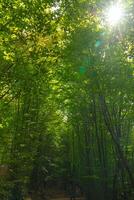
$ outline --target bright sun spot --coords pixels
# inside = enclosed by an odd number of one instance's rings
[[[111,25],[115,25],[122,19],[123,15],[123,10],[121,6],[117,4],[112,6],[107,10],[107,17],[106,15],[108,23]]]

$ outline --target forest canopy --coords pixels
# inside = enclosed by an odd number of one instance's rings
[[[115,1],[97,0],[1,0],[0,3],[0,200],[22,200],[28,195],[32,193],[32,200],[38,200],[48,199],[46,185],[58,183],[68,184],[70,180],[79,185],[82,189],[85,199],[102,200],[134,200],[134,0],[128,0]]]

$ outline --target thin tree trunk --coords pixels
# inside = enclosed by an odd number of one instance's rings
[[[99,97],[100,102],[102,110],[102,111],[104,118],[106,126],[108,130],[109,131],[111,136],[116,148],[118,159],[121,159],[122,164],[124,168],[127,172],[129,177],[129,179],[131,183],[132,187],[134,187],[134,180],[133,175],[129,167],[128,162],[124,155],[120,145],[115,136],[116,134],[116,132],[113,125],[112,126],[112,122],[110,114],[107,106],[105,100],[105,99],[102,95],[100,96]]]

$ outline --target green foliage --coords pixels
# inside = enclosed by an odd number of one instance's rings
[[[29,192],[42,192],[46,189],[43,186],[44,182],[49,182],[59,179],[68,179],[71,177],[83,186],[86,197],[92,199],[97,198],[95,195],[97,189],[103,199],[120,199],[122,194],[127,195],[127,199],[133,199],[134,176],[133,169],[134,160],[133,127],[134,106],[133,102],[134,96],[133,91],[134,87],[133,22],[133,12],[134,4],[132,0],[127,1],[124,5],[127,11],[124,26],[119,26],[112,29],[100,22],[101,15],[103,15],[102,6],[103,2],[82,0],[76,1],[58,1],[16,0],[8,1],[2,0],[0,3],[0,13],[1,17],[0,22],[0,58],[1,62],[0,69],[0,165],[7,165],[9,169],[6,179],[0,176],[0,199],[7,200],[15,199],[19,200]]]

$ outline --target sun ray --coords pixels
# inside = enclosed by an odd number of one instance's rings
[[[109,24],[110,25],[114,26],[114,25],[118,24],[119,20],[120,22],[123,16],[123,9],[121,5],[117,4],[113,5],[108,9],[107,10],[106,18],[108,19],[106,19]]]

